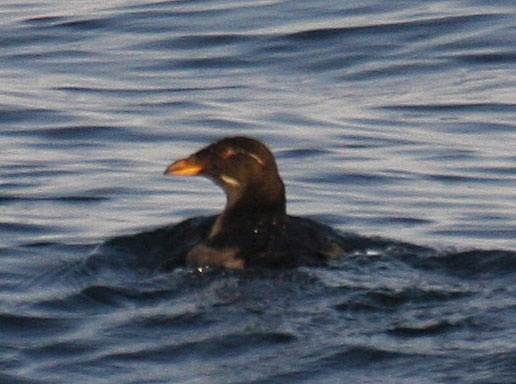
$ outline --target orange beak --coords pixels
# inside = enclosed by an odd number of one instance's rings
[[[165,170],[164,174],[168,175],[187,176],[192,176],[200,174],[204,169],[203,167],[197,164],[194,164],[191,160],[187,159],[183,159],[177,161],[173,163]]]

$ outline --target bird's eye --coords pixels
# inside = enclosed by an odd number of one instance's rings
[[[244,150],[231,148],[226,148],[218,154],[220,158],[226,160],[240,154],[241,155],[247,156],[255,161],[262,166],[264,166],[265,165],[263,160],[257,155],[253,153]]]
[[[220,152],[218,156],[225,160],[230,158],[236,155],[237,153],[236,151],[231,148],[227,148]]]

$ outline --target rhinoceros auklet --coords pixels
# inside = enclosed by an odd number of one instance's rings
[[[187,158],[176,161],[166,169],[165,174],[183,176],[201,175],[210,178],[224,190],[227,198],[227,204],[224,210],[215,220],[208,234],[189,249],[184,257],[184,264],[194,267],[219,266],[235,269],[259,267],[289,268],[304,265],[311,266],[324,265],[328,260],[342,254],[342,249],[326,227],[308,219],[287,215],[284,185],[279,175],[274,156],[264,144],[257,140],[245,137],[233,137],[220,140],[198,151]]]

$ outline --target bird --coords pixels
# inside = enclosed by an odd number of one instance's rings
[[[175,161],[166,168],[165,175],[184,176],[205,176],[223,189],[227,200],[224,210],[217,216],[208,220],[208,229],[189,228],[188,233],[190,239],[180,259],[186,266],[198,268],[205,267],[218,267],[239,270],[251,268],[293,268],[301,266],[322,266],[343,253],[343,248],[336,233],[330,227],[310,219],[287,214],[285,188],[273,154],[265,144],[256,139],[243,136],[222,138],[185,158]],[[203,221],[199,227],[206,226],[206,221]]]

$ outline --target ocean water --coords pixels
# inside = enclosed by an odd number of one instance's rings
[[[108,1],[7,0],[0,3],[0,383],[516,383],[516,12],[513,1],[470,0],[458,1],[211,1],[114,0]],[[223,192],[203,178],[166,178],[162,172],[171,161],[187,155],[214,140],[231,135],[248,135],[265,141],[275,154],[287,189],[288,213],[314,218],[342,232],[342,237],[362,244],[327,267],[276,271],[196,271],[185,267],[163,272],[155,263],[156,253],[175,247],[171,225],[189,217],[215,214],[225,206]]]

